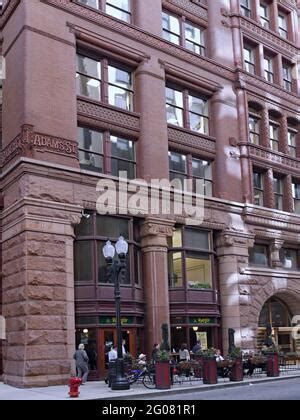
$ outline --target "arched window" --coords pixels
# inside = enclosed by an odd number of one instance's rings
[[[259,320],[259,327],[265,327],[270,324],[272,327],[291,327],[291,315],[286,305],[280,300],[276,298],[270,298],[265,304],[262,309]]]

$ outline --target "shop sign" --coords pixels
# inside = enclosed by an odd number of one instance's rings
[[[116,317],[99,317],[99,323],[102,325],[115,325],[116,323]],[[121,324],[124,325],[130,325],[134,324],[134,317],[122,317],[121,320]]]
[[[190,317],[189,319],[189,323],[193,325],[203,325],[214,324],[216,323],[216,319],[215,318],[211,318],[207,317],[208,318],[196,317]]]

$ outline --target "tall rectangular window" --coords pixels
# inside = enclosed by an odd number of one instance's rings
[[[167,86],[166,89],[166,100],[167,122],[178,126],[187,128],[193,131],[204,134],[209,134],[209,119],[208,100],[202,97],[192,94],[186,89],[180,90]]]
[[[260,120],[258,117],[251,115],[249,115],[249,141],[254,144],[259,145],[260,143]]]
[[[185,22],[185,44],[186,48],[194,52],[195,53],[200,55],[205,56],[204,34],[203,30],[195,25],[191,23],[187,22]]]
[[[78,127],[78,150],[80,167],[83,169],[101,173],[110,173],[115,176],[119,176],[119,171],[126,171],[128,179],[134,179],[136,176],[136,168],[135,145],[133,141],[115,136],[107,132],[101,132],[84,127]]]
[[[240,2],[241,14],[245,16],[250,18],[251,16],[251,0],[240,0]]]
[[[167,87],[166,90],[166,102],[167,118],[167,122],[178,126],[183,127],[183,92],[182,92],[178,90]]]
[[[263,174],[258,172],[254,172],[253,175],[254,196],[254,204],[258,206],[263,206],[264,204],[264,185]]]
[[[263,27],[267,29],[271,28],[270,27],[269,12],[269,8],[267,4],[261,3],[260,4],[260,22]]]
[[[181,35],[180,27],[180,23],[179,18],[176,17],[165,12],[164,11],[162,15],[163,31],[163,38],[169,41],[178,45],[180,45],[180,33]]]
[[[292,189],[294,208],[294,213],[299,214],[300,214],[300,183],[298,182],[293,182],[292,185]]]
[[[119,172],[124,171],[127,173],[127,179],[134,179],[136,175],[136,168],[135,151],[134,142],[129,140],[111,135],[110,137],[111,153],[111,173],[115,176],[119,176]]]
[[[194,180],[198,180],[201,179],[203,183],[204,184],[200,186],[203,187],[203,194],[206,196],[212,196],[212,166],[211,162],[208,161],[195,158],[192,158],[192,176]]]
[[[279,32],[280,36],[286,39],[288,38],[288,30],[287,17],[285,14],[281,13],[279,13],[278,18],[278,22]]]
[[[104,173],[104,158],[103,137],[103,133],[93,130],[87,128],[79,127],[78,130],[78,148],[80,168],[97,172]]]
[[[106,7],[105,9],[106,13],[116,18],[124,21],[130,23],[131,19],[131,0],[106,0]]]
[[[101,62],[78,54],[77,57],[77,67],[76,80],[77,94],[91,98],[97,100],[101,100]]]
[[[274,199],[275,209],[282,210],[283,210],[283,181],[282,177],[278,176],[274,176],[273,179],[273,187]]]
[[[198,26],[191,22],[187,21],[184,17],[176,16],[164,11],[162,14],[162,24],[163,38],[177,45],[180,45],[199,55],[205,55],[204,29]]]
[[[299,269],[299,254],[297,250],[298,249],[288,248],[281,248],[280,253],[280,259],[282,263],[284,268],[288,270],[293,270],[295,271]]]
[[[269,132],[270,146],[273,151],[278,151],[279,149],[279,127],[275,124],[271,123],[269,126]]]
[[[265,245],[255,244],[254,247],[249,249],[249,263],[252,265],[263,266],[267,267],[269,265],[269,261],[268,246]]]
[[[106,59],[99,60],[78,54],[77,55],[77,71],[76,75],[77,91],[78,95],[86,96],[95,100],[105,102],[128,111],[133,111],[133,90],[132,73],[121,65],[110,63],[110,61]]]
[[[131,21],[131,0],[76,0],[83,4],[104,12],[120,20],[130,23]]]
[[[288,140],[289,152],[292,157],[296,157],[297,155],[297,146],[296,142],[297,132],[289,128],[288,131]]]
[[[284,89],[290,92],[292,91],[292,68],[290,64],[285,62],[283,64],[283,79]]]
[[[187,155],[182,154],[170,151],[169,154],[169,162],[170,180],[180,179],[184,188],[184,181],[187,179],[193,179],[193,190],[196,191],[196,183],[198,180],[197,187],[198,187],[197,192],[204,195],[208,196],[212,196],[212,186],[213,182],[212,177],[212,162],[197,158],[189,154]],[[200,187],[198,186],[200,181]]]
[[[183,287],[186,289],[212,289],[213,285],[212,270],[213,253],[211,236],[210,232],[206,231],[188,228],[176,229],[172,239],[169,244],[169,283],[170,287]]]
[[[250,46],[245,46],[244,49],[244,66],[246,71],[252,74],[254,74],[256,73],[255,66],[255,57],[253,48],[249,47]]]
[[[273,60],[271,57],[265,56],[264,57],[264,76],[267,81],[271,83],[275,82],[274,81],[273,61]]]
[[[133,97],[132,80],[131,73],[120,68],[114,66],[108,65],[108,84],[109,104],[128,110],[133,110]]]

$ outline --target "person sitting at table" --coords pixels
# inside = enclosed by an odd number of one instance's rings
[[[190,361],[190,354],[186,343],[183,343],[179,351],[179,361]]]
[[[201,342],[200,340],[197,340],[196,344],[193,346],[192,351],[194,354],[200,351],[201,351],[202,347]]]
[[[221,351],[218,349],[216,349],[215,357],[217,362],[224,361],[224,357],[221,355]]]

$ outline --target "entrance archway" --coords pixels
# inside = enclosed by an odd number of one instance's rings
[[[292,337],[292,321],[293,315],[287,304],[283,300],[276,296],[274,296],[266,301],[260,313],[257,338],[257,347],[261,349],[266,338],[266,328],[268,325],[272,326],[272,334],[273,342],[278,346],[279,350],[285,353],[289,352],[293,352],[297,350],[297,344]]]

